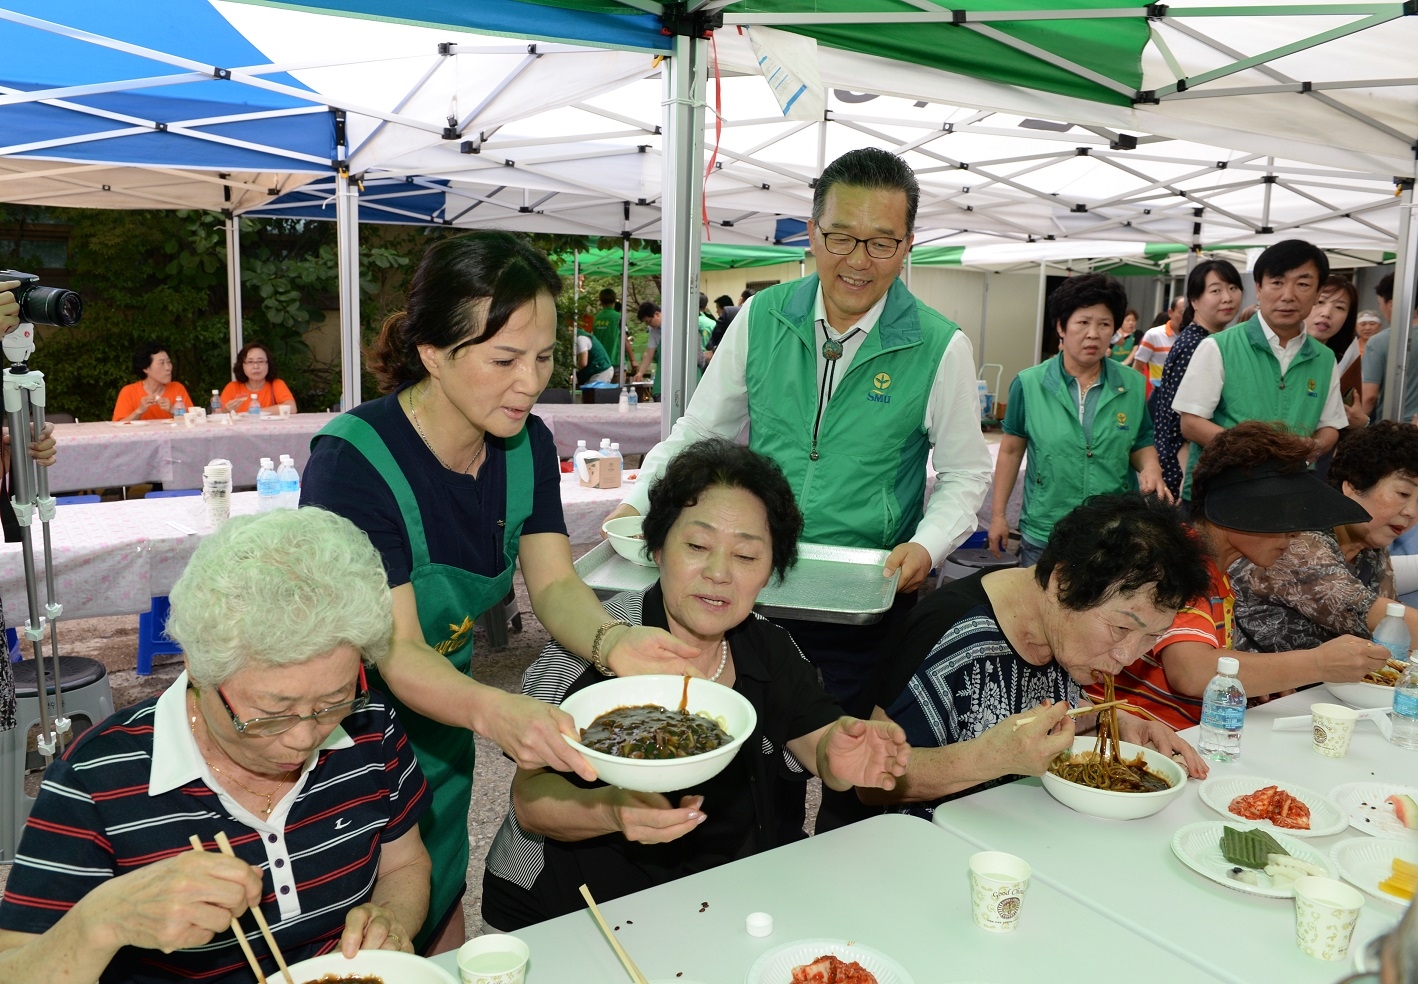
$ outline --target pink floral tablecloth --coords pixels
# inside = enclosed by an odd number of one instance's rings
[[[574,453],[578,440],[585,440],[589,449],[598,447],[603,437],[619,443],[623,454],[644,454],[661,440],[661,408],[660,404],[647,403],[625,408],[624,413],[617,404],[537,404],[532,411],[552,430],[559,456],[566,458]]]

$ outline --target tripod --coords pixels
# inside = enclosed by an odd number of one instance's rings
[[[23,633],[33,650],[41,728],[36,745],[48,765],[57,751],[63,752],[72,724],[64,712],[59,657],[55,624],[62,614],[62,605],[56,603],[50,523],[55,513],[55,501],[49,490],[46,470],[35,463],[28,451],[29,441],[38,439],[44,428],[45,387],[43,373],[30,370],[26,361],[34,349],[32,324],[22,324],[3,337],[3,353],[14,364],[3,372],[3,400],[11,441],[12,504],[20,528],[28,607]],[[42,526],[47,596],[46,615],[35,617],[39,610],[38,589],[31,527],[37,513]],[[48,628],[54,685],[53,714],[51,719],[44,668],[43,639]]]

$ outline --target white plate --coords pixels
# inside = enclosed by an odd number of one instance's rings
[[[1378,884],[1392,874],[1392,861],[1397,858],[1418,864],[1418,843],[1386,838],[1376,839],[1361,839],[1351,838],[1337,844],[1331,851],[1330,857],[1339,875],[1359,889],[1374,898],[1401,908],[1408,906],[1406,901],[1379,889]]]
[[[1332,835],[1345,829],[1349,822],[1348,815],[1332,799],[1302,787],[1271,779],[1251,776],[1228,777],[1209,779],[1200,786],[1200,796],[1203,802],[1222,815],[1244,824],[1258,825],[1296,837],[1315,837]],[[1228,805],[1238,796],[1248,795],[1271,785],[1277,786],[1303,802],[1310,810],[1310,829],[1305,830],[1277,827],[1269,821],[1256,821],[1231,813]]]
[[[1394,814],[1392,806],[1384,802],[1389,795],[1406,794],[1418,800],[1418,789],[1400,785],[1376,782],[1356,782],[1339,785],[1329,791],[1329,796],[1347,815],[1350,826],[1369,834],[1380,837],[1405,837],[1411,834]]]
[[[875,976],[879,984],[914,984],[913,979],[895,960],[872,948],[852,941],[828,939],[808,939],[785,944],[763,954],[755,961],[746,978],[746,984],[790,984],[793,968],[809,963],[824,955],[831,954],[847,962],[855,961]]]
[[[1336,699],[1353,707],[1362,709],[1383,708],[1392,708],[1394,687],[1371,683],[1365,680],[1347,683],[1332,683],[1328,682],[1321,684]]]
[[[1220,821],[1203,821],[1187,825],[1176,832],[1171,843],[1172,851],[1183,863],[1201,875],[1226,887],[1244,893],[1269,898],[1293,898],[1293,887],[1278,888],[1270,887],[1268,878],[1263,871],[1257,872],[1263,884],[1254,886],[1231,879],[1227,873],[1234,867],[1221,853],[1220,842],[1224,827],[1255,828],[1263,825],[1252,822],[1239,824]],[[1323,868],[1332,875],[1333,867],[1318,851],[1272,828],[1267,831],[1291,856]]]

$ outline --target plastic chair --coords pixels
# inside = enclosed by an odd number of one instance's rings
[[[13,862],[17,846],[34,799],[25,794],[24,785],[26,772],[44,767],[39,752],[27,754],[28,734],[40,721],[38,690],[33,660],[15,664],[17,708],[17,727],[0,733],[0,862]],[[98,661],[81,657],[60,657],[60,667],[65,712],[73,726],[67,740],[73,741],[91,726],[109,717],[114,711],[112,692],[105,667]],[[52,677],[46,688],[46,698],[53,693]],[[51,702],[49,710],[52,716],[54,708]]]
[[[152,674],[153,656],[182,653],[181,646],[170,640],[166,633],[166,625],[170,608],[167,596],[153,597],[150,611],[139,615],[138,648],[136,674],[144,676]],[[169,498],[195,496],[202,494],[200,489],[183,489],[179,490],[155,490],[147,492],[143,498]]]
[[[56,505],[96,503],[101,502],[101,496],[98,494],[81,494],[77,495],[61,496],[55,498]]]

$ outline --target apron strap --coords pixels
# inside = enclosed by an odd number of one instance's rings
[[[528,432],[528,428],[524,426],[518,434],[504,442],[507,474],[506,478],[507,492],[505,523],[503,530],[504,553],[507,570],[515,569],[521,529],[532,512],[535,489],[534,465]]]
[[[365,420],[351,413],[343,413],[327,423],[312,439],[312,443],[324,436],[338,437],[350,443],[367,459],[385,481],[399,506],[409,539],[412,556],[411,570],[430,564],[426,538],[420,508],[411,486],[378,432]]]

